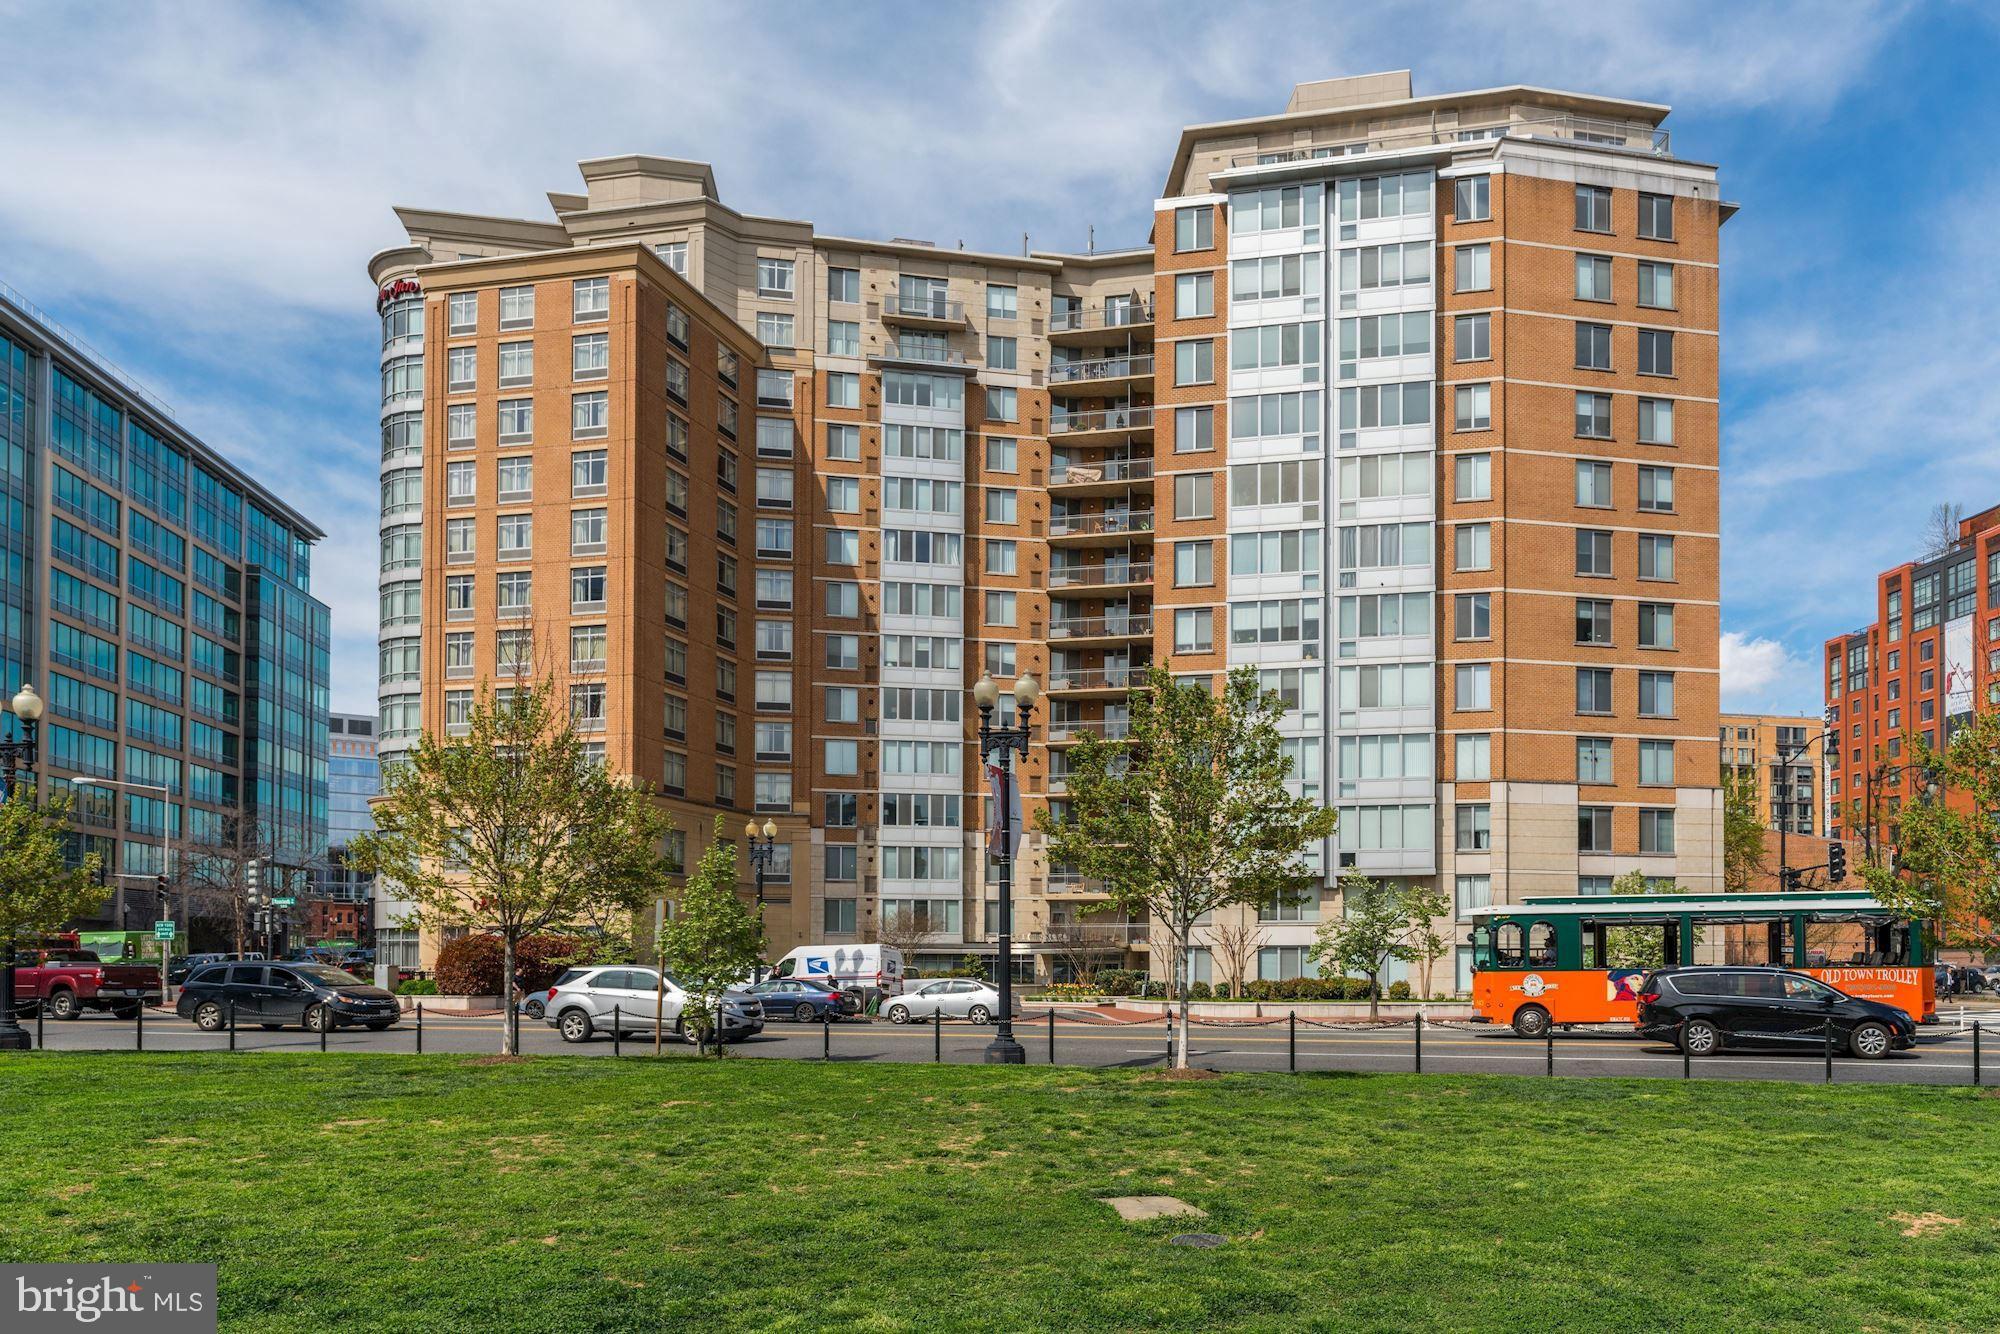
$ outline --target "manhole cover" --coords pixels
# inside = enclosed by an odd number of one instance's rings
[[[1225,1244],[1226,1238],[1222,1235],[1210,1233],[1187,1233],[1173,1236],[1169,1240],[1169,1244],[1204,1249],[1216,1248]]]

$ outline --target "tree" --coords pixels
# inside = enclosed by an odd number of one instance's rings
[[[919,919],[914,910],[906,907],[893,911],[883,910],[876,922],[865,934],[866,942],[892,948],[904,955],[905,968],[909,968],[918,948],[930,942],[935,934]]]
[[[1863,879],[1877,899],[1914,921],[1930,922],[1939,943],[1980,949],[2000,947],[2000,791],[2000,709],[1975,713],[1940,750],[1919,733],[1908,735],[1906,771],[1916,783],[1916,792],[1894,813],[1895,857],[1892,864],[1863,866]]]
[[[1724,808],[1724,886],[1730,892],[1748,892],[1755,887],[1755,878],[1764,868],[1764,841],[1765,825],[1759,808],[1756,776],[1752,770],[1725,765],[1722,777]]]
[[[681,1021],[704,1048],[713,1035],[718,1058],[723,1054],[719,1022],[722,999],[728,988],[747,978],[762,959],[765,948],[764,927],[754,911],[737,893],[736,849],[724,836],[724,817],[717,816],[713,838],[686,883],[676,913],[664,928],[660,966],[664,974],[669,964],[685,994]]]
[[[516,956],[522,938],[615,907],[630,914],[658,892],[668,871],[660,848],[671,824],[647,788],[610,775],[589,755],[567,708],[558,703],[552,682],[519,681],[505,698],[483,688],[475,701],[465,736],[440,740],[427,732],[404,761],[387,769],[375,814],[376,828],[350,845],[350,862],[363,871],[394,880],[413,907],[407,919],[418,930],[463,927],[500,936],[506,981],[502,1052],[518,1052],[519,1021],[512,991]]]
[[[1664,939],[1661,929],[1656,926],[1609,927],[1606,933],[1606,965],[1611,968],[1649,970],[1664,966]],[[1614,895],[1625,896],[1644,895],[1651,891],[1644,874],[1636,869],[1622,874],[1613,881],[1611,890]]]
[[[98,882],[102,859],[93,852],[74,868],[66,864],[64,845],[72,797],[58,788],[45,803],[37,804],[31,783],[10,784],[6,799],[0,802],[0,948],[0,965],[11,971],[15,949],[100,910],[110,890]]]
[[[1220,923],[1209,930],[1211,955],[1218,965],[1231,999],[1241,999],[1244,984],[1249,981],[1260,950],[1268,937],[1254,917],[1246,917],[1240,921]]]
[[[1036,821],[1047,837],[1049,858],[1101,882],[1109,899],[1130,917],[1146,916],[1174,943],[1169,995],[1177,995],[1182,1022],[1175,1043],[1174,1066],[1186,1068],[1189,1003],[1185,975],[1193,926],[1202,915],[1232,904],[1253,904],[1316,890],[1320,878],[1306,863],[1306,852],[1335,831],[1336,813],[1287,790],[1294,763],[1284,751],[1276,723],[1286,709],[1278,694],[1260,690],[1254,668],[1231,672],[1219,694],[1154,667],[1144,687],[1131,693],[1129,735],[1121,742],[1083,732],[1069,752],[1067,815],[1056,821],[1045,808]]]
[[[1339,881],[1340,910],[1318,927],[1310,953],[1325,971],[1344,976],[1358,973],[1369,981],[1371,1019],[1379,1014],[1380,977],[1392,961],[1412,961],[1428,949],[1433,959],[1443,952],[1444,944],[1434,929],[1434,919],[1449,910],[1440,893],[1403,881],[1377,881],[1357,871],[1348,871]]]
[[[1921,541],[1922,560],[1931,560],[1948,553],[1957,545],[1960,537],[1960,522],[1963,516],[1963,505],[1955,502],[1940,502],[1929,511],[1923,525]]]
[[[1437,928],[1437,921],[1449,918],[1452,912],[1452,900],[1441,886],[1411,886],[1409,890],[1411,918],[1411,931],[1407,941],[1413,958],[1419,964],[1423,996],[1427,998],[1435,994],[1432,987],[1433,970],[1436,962],[1450,952],[1453,943],[1451,937]]]
[[[233,950],[241,954],[246,948],[246,931],[252,924],[247,912],[249,869],[253,864],[268,865],[275,850],[262,822],[250,816],[225,816],[219,839],[208,839],[191,832],[171,843],[170,899],[179,906],[191,929],[196,919],[228,924]]]
[[[1053,949],[1054,958],[1062,963],[1069,981],[1088,986],[1100,969],[1121,962],[1125,947],[1123,933],[1127,928],[1122,924],[1094,925],[1086,920],[1063,918],[1052,923],[1044,936]]]

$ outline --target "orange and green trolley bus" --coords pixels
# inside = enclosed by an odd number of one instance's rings
[[[1508,1025],[1524,1037],[1540,1037],[1552,1027],[1637,1021],[1637,983],[1653,965],[1770,965],[1802,971],[1849,995],[1898,1006],[1919,1022],[1936,1021],[1935,976],[1921,927],[1895,914],[1866,892],[1825,891],[1783,894],[1671,894],[1529,897],[1520,902],[1471,909],[1474,1021]],[[1653,959],[1654,964],[1629,966],[1637,958]]]

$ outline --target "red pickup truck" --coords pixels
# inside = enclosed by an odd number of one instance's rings
[[[92,951],[76,949],[19,950],[15,959],[15,992],[18,1006],[40,1005],[49,1017],[59,1020],[75,1019],[86,1009],[108,1010],[120,1018],[133,1018],[142,1005],[162,1003],[163,993],[159,970],[155,965],[135,963],[105,963]]]

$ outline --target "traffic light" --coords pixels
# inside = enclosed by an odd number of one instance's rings
[[[1783,871],[1782,886],[1783,892],[1797,892],[1803,888],[1803,873],[1800,869],[1787,868]]]
[[[1846,878],[1846,851],[1843,843],[1835,841],[1829,844],[1827,872],[1829,884],[1840,884]]]

